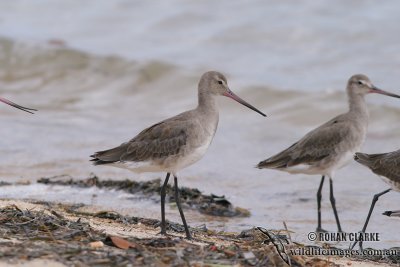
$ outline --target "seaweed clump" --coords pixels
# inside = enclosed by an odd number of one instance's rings
[[[124,180],[101,180],[96,176],[94,175],[84,180],[74,179],[68,176],[57,176],[49,178],[42,178],[37,181],[40,183],[50,185],[72,186],[76,186],[84,188],[93,187],[120,190],[133,194],[143,194],[147,196],[156,195],[160,195],[161,185],[161,180],[157,179],[149,181],[141,181],[139,182],[126,179]],[[179,190],[182,204],[197,210],[201,213],[213,216],[232,217],[246,217],[250,216],[250,212],[243,208],[235,207],[223,196],[218,196],[213,194],[207,195],[201,193],[198,189],[194,188],[181,187]],[[168,185],[166,202],[175,202],[172,186]]]

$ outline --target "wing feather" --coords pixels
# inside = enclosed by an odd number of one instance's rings
[[[112,163],[120,161],[133,161],[137,162],[158,159],[178,154],[187,143],[187,133],[185,125],[177,118],[171,118],[171,119],[152,125],[141,132],[135,137],[128,142],[112,149],[98,152],[90,157],[93,157],[94,165]]]
[[[306,164],[311,165],[320,161],[328,157],[339,147],[340,147],[347,136],[352,134],[351,128],[341,118],[341,114],[339,116],[324,124],[308,133],[301,139],[285,150],[261,162],[256,166],[259,168],[285,168],[301,164]]]
[[[393,181],[400,183],[400,150],[398,150],[393,152],[380,154],[369,154],[357,153],[356,158],[357,156],[357,161],[366,166],[370,168],[375,174],[383,176],[388,178]],[[367,160],[364,159],[367,158]]]

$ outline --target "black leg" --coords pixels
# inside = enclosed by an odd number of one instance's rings
[[[321,225],[321,208],[322,190],[324,182],[325,176],[322,176],[318,191],[317,192],[317,205],[318,217],[318,221],[317,232],[321,232],[323,231]]]
[[[368,213],[367,218],[361,232],[364,233],[365,233],[366,229],[370,219],[372,213],[375,205],[381,195],[382,196],[392,190],[390,189],[388,189],[384,191],[375,195],[374,196]],[[357,241],[355,242],[354,242],[351,248],[352,250],[358,242],[359,242],[360,247],[362,250],[362,241]]]
[[[171,173],[167,173],[163,186],[162,185],[160,193],[161,197],[161,234],[165,235],[166,233],[166,229],[165,212],[165,206],[166,188],[169,180],[170,174]]]
[[[342,231],[338,215],[336,207],[336,202],[334,197],[333,188],[333,182],[331,176],[329,180],[330,184],[330,200],[333,210],[334,214],[338,229],[338,232],[342,232]]]
[[[189,239],[191,239],[192,238],[187,225],[183,211],[181,207],[179,192],[178,185],[177,177],[175,175],[174,177],[174,181],[175,199],[176,203],[182,220],[182,222],[184,226],[186,234],[186,238]]]

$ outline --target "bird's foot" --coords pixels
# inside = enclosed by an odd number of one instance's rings
[[[173,237],[173,235],[169,234],[165,231],[161,231],[157,233],[157,235],[161,235],[166,237],[169,238]],[[194,240],[194,239],[190,233],[188,236],[187,234],[184,238],[188,240]]]
[[[363,241],[361,240],[357,240],[350,246],[350,250],[353,250],[354,248],[357,244],[358,243],[359,243],[359,247],[362,252],[363,248]],[[357,233],[364,233],[361,231],[359,232]]]
[[[193,242],[197,242],[206,243],[210,245],[214,245],[216,243],[208,240],[205,240],[195,236],[190,235],[189,237],[187,236],[184,237],[185,240]]]
[[[316,230],[317,233],[326,233],[329,232],[321,227],[317,227]]]
[[[189,240],[193,240],[193,238],[191,234],[190,233],[186,235],[185,239]]]
[[[170,233],[169,235],[164,229],[164,231],[162,230],[158,233],[157,234],[157,235],[161,235],[167,237],[171,237]]]
[[[358,243],[359,243],[359,247],[361,251],[363,250],[362,241],[356,241],[350,246],[350,250],[353,250],[354,248],[357,244]]]

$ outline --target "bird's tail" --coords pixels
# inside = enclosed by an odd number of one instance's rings
[[[354,160],[363,165],[368,167],[372,166],[372,165],[378,157],[379,159],[379,157],[384,154],[369,154],[358,152],[354,154]]]
[[[97,152],[90,156],[93,159],[89,160],[92,161],[94,165],[100,165],[113,163],[119,161],[120,161],[121,157],[126,151],[126,144],[122,144],[122,145],[109,150],[101,151]]]
[[[390,217],[400,217],[400,210],[396,210],[398,211],[386,211],[382,214]]]
[[[294,143],[294,144],[277,154],[263,161],[259,162],[256,166],[256,168],[263,169],[261,168],[265,168],[276,169],[285,168],[293,164],[293,161],[291,155],[293,150],[296,147],[297,143]]]
[[[290,157],[286,156],[277,155],[260,162],[256,165],[256,168],[263,169],[263,168],[276,169],[287,167],[288,162],[290,161]]]

